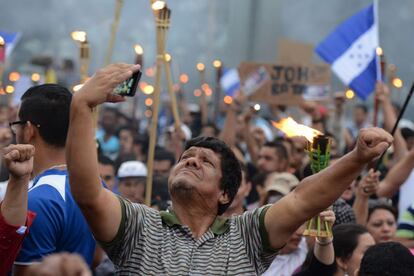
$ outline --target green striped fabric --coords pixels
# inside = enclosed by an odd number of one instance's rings
[[[115,265],[118,275],[260,275],[267,269],[277,253],[263,250],[268,247],[262,239],[261,234],[266,233],[263,223],[263,218],[268,206],[227,219],[218,218],[204,235],[198,239],[193,239],[190,228],[180,225],[174,213],[160,212],[139,204],[132,203],[124,199],[120,198],[122,209],[122,221],[118,232],[114,240],[110,243],[101,243],[108,255]]]
[[[401,238],[414,239],[414,204],[413,204],[404,212],[399,222],[397,231],[396,236]]]

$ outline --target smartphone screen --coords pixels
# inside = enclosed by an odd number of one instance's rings
[[[135,95],[138,84],[142,74],[140,70],[132,75],[132,77],[124,81],[115,87],[113,93],[116,94],[123,96],[133,97]]]

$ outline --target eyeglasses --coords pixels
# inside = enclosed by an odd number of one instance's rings
[[[111,181],[113,178],[114,180],[114,176],[110,175],[102,175],[101,178],[105,181]]]
[[[31,121],[26,120],[24,121],[17,121],[11,122],[10,121],[9,126],[13,134],[16,135],[17,130],[17,126],[19,125],[23,125]],[[38,124],[36,124],[32,122],[32,124],[39,128],[41,126]]]
[[[13,134],[16,135],[17,130],[17,126],[19,125],[23,125],[27,123],[29,121],[13,121],[15,122],[11,122],[10,121],[9,126]]]

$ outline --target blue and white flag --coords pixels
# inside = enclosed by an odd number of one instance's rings
[[[238,71],[237,69],[229,69],[225,70],[220,80],[221,88],[225,91],[226,95],[231,96],[233,97],[236,91],[240,89],[240,80],[239,76]]]
[[[340,25],[317,46],[315,51],[319,54],[319,56],[331,65],[332,69],[339,78],[348,86],[355,91],[358,96],[364,100],[374,91],[376,80],[382,77],[376,78],[379,73],[377,60],[376,49],[379,45],[378,30],[378,23],[374,14],[374,5],[370,5],[348,19]]]
[[[6,47],[6,58],[9,57],[12,51],[21,37],[21,33],[11,33],[0,31],[0,36],[4,39]]]

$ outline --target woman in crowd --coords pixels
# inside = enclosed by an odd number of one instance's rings
[[[367,228],[370,233],[373,237],[376,243],[387,242],[392,240],[395,236],[397,228],[397,222],[396,224],[397,216],[397,212],[392,206],[385,203],[379,203],[374,205],[369,208],[367,223]]]
[[[354,275],[355,271],[359,268],[361,260],[366,250],[375,243],[374,239],[365,227],[357,224],[342,224],[333,228],[334,237],[333,242],[335,254],[335,263],[336,269],[333,275],[336,276]]]

